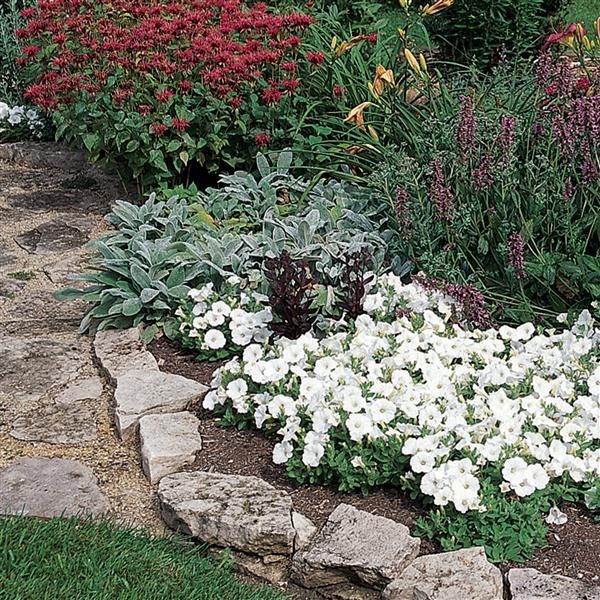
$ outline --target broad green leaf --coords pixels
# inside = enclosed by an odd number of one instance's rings
[[[122,314],[126,316],[132,316],[138,313],[142,308],[142,301],[138,298],[129,298],[123,302],[122,307]]]
[[[158,294],[160,293],[159,290],[152,288],[145,288],[141,291],[140,298],[141,302],[145,304],[150,302],[155,299]]]
[[[130,265],[130,271],[133,282],[141,288],[148,288],[152,287],[152,281],[146,272],[142,268],[135,264]]]

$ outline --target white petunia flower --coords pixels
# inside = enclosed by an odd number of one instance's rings
[[[205,313],[204,318],[207,323],[212,327],[216,327],[222,325],[225,321],[225,317],[223,314],[212,311],[214,310],[210,310]]]
[[[227,396],[232,399],[238,399],[246,395],[248,391],[248,385],[244,379],[239,378],[229,383],[226,388]]]
[[[547,524],[554,525],[563,525],[567,523],[568,519],[567,515],[561,511],[558,507],[554,506],[550,510],[545,520]]]
[[[305,465],[315,468],[318,467],[321,459],[324,454],[324,447],[318,444],[312,444],[310,445],[305,445],[303,453],[302,460]]]
[[[263,358],[264,353],[262,347],[258,344],[252,344],[247,346],[244,350],[243,355],[243,361],[246,363],[254,363]]]
[[[223,348],[226,344],[226,339],[224,335],[221,331],[215,329],[211,329],[206,332],[204,338],[204,342],[209,349],[218,349]]]
[[[435,465],[435,456],[430,452],[419,452],[412,456],[410,461],[410,465],[413,472],[418,473],[426,473],[432,470]]]
[[[292,457],[293,453],[293,448],[291,444],[287,441],[283,441],[276,444],[273,449],[273,462],[276,464],[284,464]]]
[[[355,413],[350,415],[346,421],[346,426],[348,429],[350,437],[353,441],[360,442],[366,436],[370,434],[373,428],[373,425],[368,415]]]

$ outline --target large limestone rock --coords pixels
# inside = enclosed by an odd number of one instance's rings
[[[74,380],[87,361],[81,337],[74,335],[68,336],[49,336],[33,338],[9,337],[0,338],[0,391],[15,398],[19,402],[30,403],[39,399],[53,388],[61,388]]]
[[[384,590],[383,597],[386,600],[462,600],[503,600],[503,582],[500,570],[488,562],[484,549],[479,547],[444,553],[421,556],[417,558]]]
[[[108,330],[97,332],[94,341],[94,348],[96,356],[112,381],[115,382],[118,377],[132,370],[159,370],[157,362],[153,355],[147,350],[140,338],[140,331],[137,327],[124,330]]]
[[[16,439],[68,445],[80,443],[96,439],[97,435],[96,412],[95,407],[96,401],[103,392],[102,384],[99,378],[93,377],[74,382],[55,396],[44,398],[19,414],[12,422],[10,434]]]
[[[6,337],[0,339],[0,391],[9,397],[5,418],[11,425],[10,434],[17,439],[62,444],[75,444],[91,440],[97,436],[96,411],[98,400],[102,392],[102,384],[98,377],[89,377],[94,368],[84,339],[79,336],[70,334],[58,336],[41,336],[37,338]]]
[[[191,472],[168,475],[160,481],[158,492],[163,519],[173,529],[189,534],[211,544],[265,557],[276,555],[292,555],[296,534],[292,520],[292,500],[288,494],[275,488],[259,478],[206,472]]]
[[[593,586],[571,578],[555,575],[545,575],[535,569],[526,568],[522,569],[511,569],[508,574],[508,579],[512,600],[600,600],[600,586]]]
[[[27,165],[36,169],[56,169],[64,171],[77,171],[81,169],[85,166],[86,162],[84,154],[78,151],[74,151],[62,145],[51,142],[46,143],[42,142],[17,142],[15,143],[4,143],[0,145],[0,160],[18,163],[21,165]]]
[[[89,468],[75,461],[56,458],[51,459],[23,457],[16,460],[0,473],[0,514],[21,514],[49,518],[62,515],[99,514],[106,512],[109,508],[109,501],[99,488],[96,477]]]
[[[6,332],[19,336],[26,331],[28,335],[36,335],[44,336],[56,333],[63,335],[75,332],[85,313],[86,303],[80,300],[65,302],[56,299],[52,290],[40,288],[34,285],[29,287],[26,293],[22,292],[14,297],[10,302],[9,311],[9,316],[16,320],[6,322]]]
[[[382,589],[399,575],[418,554],[420,545],[420,539],[411,537],[407,527],[392,520],[374,515],[342,503],[333,511],[324,527],[313,539],[307,548],[297,553],[294,557],[292,567],[292,580],[305,587],[317,588],[341,584],[358,582],[377,589]]]
[[[194,462],[196,453],[201,450],[202,445],[199,430],[200,422],[194,414],[187,412],[150,415],[142,417],[139,424],[139,429],[141,444],[142,467],[151,483],[155,483],[165,476],[177,472],[183,467]]]
[[[116,424],[119,434],[122,438],[134,432],[141,417],[151,414],[179,412],[187,409],[192,403],[200,398],[207,390],[206,386],[194,381],[178,375],[149,370],[133,370],[117,377],[116,388],[114,395]]]
[[[29,231],[15,237],[14,239],[16,243],[28,252],[32,254],[45,255],[65,252],[83,246],[88,240],[88,233],[82,228],[65,222],[59,219],[53,219]]]

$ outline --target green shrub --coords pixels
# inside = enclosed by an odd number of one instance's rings
[[[12,105],[20,104],[22,100],[22,95],[26,86],[29,82],[26,78],[23,70],[18,67],[17,62],[22,50],[21,45],[16,35],[16,30],[23,26],[24,22],[19,11],[32,3],[27,0],[8,0],[0,4],[0,100]]]
[[[514,54],[530,51],[538,43],[546,28],[546,0],[455,0],[454,5],[446,11],[435,21],[432,31],[435,37],[442,45],[445,54],[449,53],[455,59],[467,62],[474,60],[484,65],[497,63],[500,54],[504,51]]]
[[[593,30],[595,20],[600,18],[600,7],[596,0],[573,0],[565,2],[559,14],[559,18],[565,25],[582,22],[586,28]]]

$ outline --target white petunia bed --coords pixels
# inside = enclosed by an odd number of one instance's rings
[[[262,344],[248,342],[241,358],[234,358],[217,371],[203,407],[224,414],[229,421],[250,424],[279,436],[273,452],[274,463],[288,463],[288,472],[299,479],[333,481],[348,489],[389,483],[410,486],[438,507],[452,508],[461,513],[486,511],[489,490],[521,501],[560,481],[580,490],[594,505],[600,479],[600,332],[588,310],[583,312],[571,326],[561,331],[538,331],[530,322],[519,327],[468,331],[453,322],[457,307],[451,298],[414,284],[404,284],[394,275],[384,275],[374,282],[365,299],[365,313],[352,323],[332,322],[324,338],[308,333],[296,340],[282,339]]]

